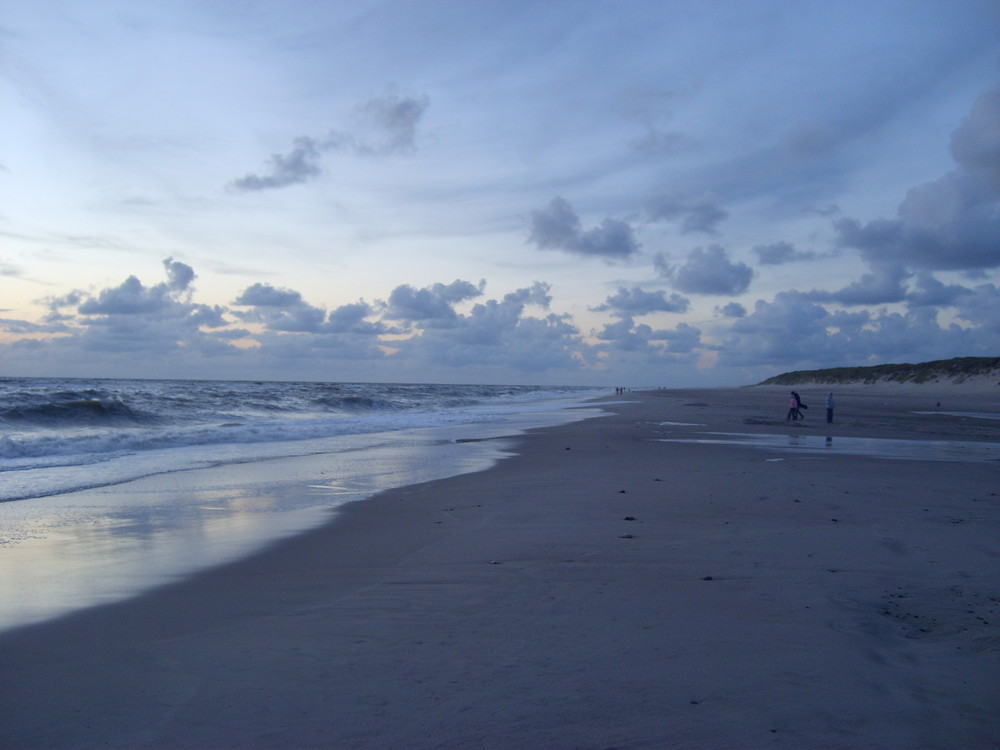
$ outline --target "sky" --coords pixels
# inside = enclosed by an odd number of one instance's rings
[[[0,377],[43,376],[557,384],[671,387],[745,385],[791,370],[1000,355],[1000,5],[986,0],[640,0],[217,0],[7,0],[0,12]]]

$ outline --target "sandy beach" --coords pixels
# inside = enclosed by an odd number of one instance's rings
[[[997,749],[1000,737],[1000,420],[969,415],[1000,410],[997,394],[988,389],[884,386],[838,390],[834,424],[825,424],[822,388],[799,388],[809,408],[803,423],[785,423],[787,388],[647,391],[606,398],[607,416],[531,432],[512,441],[518,454],[484,471],[395,490],[347,506],[331,524],[277,544],[264,552],[132,599],[0,635],[0,748],[634,748]]]

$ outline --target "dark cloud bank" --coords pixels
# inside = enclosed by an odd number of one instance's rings
[[[485,282],[459,280],[422,287],[398,286],[383,300],[358,300],[329,310],[310,304],[296,291],[258,282],[247,287],[227,306],[210,306],[194,301],[194,270],[169,258],[164,264],[166,280],[149,287],[132,275],[117,286],[91,293],[79,291],[47,300],[51,312],[42,324],[5,320],[0,327],[21,339],[0,347],[6,359],[32,363],[35,373],[61,362],[92,363],[82,374],[134,376],[295,378],[409,380],[416,376],[442,381],[481,380],[532,382],[597,383],[624,378],[645,383],[674,367],[692,379],[696,362],[708,352],[716,358],[720,381],[728,367],[731,382],[754,382],[775,367],[786,369],[805,363],[832,363],[930,359],[938,356],[987,355],[1000,349],[1000,292],[994,284],[961,287],[940,285],[924,272],[916,289],[903,298],[904,311],[831,309],[812,292],[784,292],[770,301],[758,300],[750,312],[734,301],[720,305],[712,342],[701,328],[682,322],[659,328],[636,319],[646,316],[675,316],[688,310],[690,299],[677,293],[620,288],[593,310],[611,314],[616,320],[595,331],[582,331],[569,316],[551,312],[551,287],[542,281],[490,299]],[[713,285],[693,271],[719,268],[723,286],[745,284],[743,272],[715,252],[695,256],[689,283],[703,293]],[[937,314],[947,308],[955,321],[942,325]]]

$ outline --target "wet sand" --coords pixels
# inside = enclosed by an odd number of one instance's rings
[[[0,635],[0,748],[771,748],[996,748],[1000,740],[1000,550],[1000,422],[943,413],[1000,411],[994,393],[923,387],[838,390],[834,425],[825,424],[822,389],[799,389],[810,408],[804,423],[785,424],[786,388],[634,392],[607,406],[610,416],[533,432],[514,441],[519,454],[486,471],[396,490],[347,507],[334,522],[256,555],[134,599]],[[853,438],[993,444],[997,459],[968,461],[888,458],[840,451],[838,442]],[[788,446],[680,442],[709,432],[788,436]],[[812,437],[831,438],[834,451],[798,451],[794,445]],[[288,476],[288,493],[302,491]]]

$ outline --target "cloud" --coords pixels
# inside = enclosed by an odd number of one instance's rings
[[[62,295],[53,297],[53,296],[43,298],[38,302],[50,310],[45,317],[45,321],[50,322],[64,319],[71,316],[63,312],[63,310],[79,306],[87,297],[86,293],[80,290],[74,290]]]
[[[181,262],[174,261],[172,257],[168,257],[163,263],[168,279],[168,286],[171,290],[180,291],[188,289],[196,277],[196,275],[192,267]]]
[[[995,351],[1000,349],[1000,290],[995,284],[982,284],[955,298],[954,305],[957,309],[957,316],[973,325],[975,331],[990,333],[992,337],[983,337],[983,342],[986,347],[992,346]]]
[[[242,357],[245,361],[241,368],[263,368],[267,371],[282,373],[286,379],[289,375],[289,365],[293,368],[290,376],[300,378],[330,379],[331,367],[335,367],[340,379],[364,379],[363,372],[374,362],[382,362],[388,359],[377,338],[364,335],[325,335],[321,332],[293,332],[269,330],[263,333],[255,333],[252,338],[258,346],[244,352]]]
[[[229,187],[239,192],[257,191],[285,187],[310,181],[323,173],[321,162],[323,154],[329,152],[345,152],[358,156],[383,156],[412,154],[416,149],[416,136],[418,124],[429,104],[428,97],[403,97],[391,92],[367,101],[358,108],[362,121],[359,127],[362,135],[332,130],[324,137],[300,136],[294,139],[291,150],[286,154],[273,154],[262,173],[246,175],[231,182]]]
[[[656,340],[666,341],[666,351],[672,353],[692,353],[701,343],[701,330],[684,322],[677,324],[674,329],[667,329],[655,331],[652,337]]]
[[[865,224],[854,219],[844,218],[835,223],[837,246],[861,250],[863,259],[874,262],[896,261],[917,269],[938,270],[974,270],[1000,267],[1000,257],[995,238],[1000,235],[1000,196],[984,176],[956,170],[933,182],[911,189],[899,209],[897,219],[876,219]]]
[[[780,292],[772,302],[758,300],[752,313],[734,322],[722,336],[718,349],[720,366],[760,367],[763,363],[775,369],[806,369],[839,366],[849,363],[870,363],[931,360],[960,356],[993,356],[1000,347],[1000,326],[993,321],[1000,320],[1000,298],[995,287],[989,285],[976,295],[977,306],[965,308],[977,323],[969,327],[941,324],[934,309],[926,307],[912,309],[908,313],[860,311],[853,312],[831,311],[799,292]]]
[[[742,305],[736,302],[731,302],[721,307],[717,308],[717,312],[724,317],[731,318],[741,318],[747,316],[747,309]]]
[[[0,260],[0,276],[19,277],[23,275],[23,270],[17,266]]]
[[[236,317],[247,322],[262,323],[268,330],[294,333],[319,333],[326,319],[326,311],[310,305],[303,300],[299,292],[292,290],[275,288],[268,284],[258,283],[247,288],[234,300],[233,304],[252,308],[249,312],[232,311]]]
[[[95,297],[83,298],[80,292],[54,302],[58,304],[79,304],[78,312],[83,315],[127,315],[163,312],[177,305],[176,294],[187,290],[195,276],[193,268],[168,257],[163,263],[168,278],[168,282],[146,288],[136,276],[130,276],[118,287],[103,290]]]
[[[474,305],[469,315],[460,317],[460,323],[454,336],[456,341],[466,345],[498,345],[521,324],[525,307],[529,304],[539,304],[544,308],[548,307],[548,285],[536,283],[535,287],[520,289],[507,295],[501,301],[491,300]],[[559,317],[553,317],[554,322]]]
[[[689,354],[701,344],[701,330],[686,323],[680,323],[673,329],[662,329],[656,330],[645,324],[636,324],[631,317],[625,316],[621,320],[605,325],[603,329],[595,334],[599,340],[609,342],[611,348],[618,351],[647,354],[654,359],[669,354]]]
[[[79,313],[85,315],[125,315],[157,312],[169,304],[169,298],[163,293],[165,289],[160,287],[146,288],[136,276],[130,276],[118,287],[102,290],[97,297],[92,297],[83,301],[78,308]]]
[[[813,252],[795,250],[794,245],[783,241],[765,245],[757,245],[750,250],[758,255],[761,265],[782,265],[788,263],[814,260],[818,256]]]
[[[857,280],[839,290],[830,292],[817,290],[802,293],[803,297],[818,302],[835,302],[845,305],[877,305],[901,302],[906,298],[906,289],[903,282],[911,276],[902,265],[890,263],[877,265],[871,272],[864,274]]]
[[[326,316],[325,310],[304,303],[299,305],[275,311],[269,311],[259,317],[265,323],[271,331],[281,331],[293,333],[321,333]]]
[[[242,320],[263,324],[269,331],[291,333],[334,334],[368,336],[376,336],[388,331],[382,323],[366,320],[378,313],[377,309],[362,300],[356,303],[342,305],[327,314],[325,309],[308,304],[298,291],[274,287],[265,283],[257,283],[246,288],[232,304],[254,308],[249,311],[232,311],[233,315]]]
[[[906,303],[912,307],[942,307],[953,306],[962,297],[972,293],[969,289],[960,285],[945,285],[937,279],[929,271],[921,271],[916,276],[916,287],[906,293]]]
[[[200,322],[181,314],[169,316],[142,314],[98,316],[85,321],[83,331],[76,339],[84,350],[94,352],[141,353],[145,354],[160,355],[179,351],[186,347],[197,346],[199,341],[208,339],[200,331]]]
[[[0,318],[0,330],[13,334],[27,335],[28,334],[45,334],[50,333],[65,332],[69,330],[66,326],[59,323],[38,323],[14,319],[6,319]]]
[[[631,317],[626,316],[617,321],[606,324],[600,332],[596,333],[596,337],[603,341],[610,342],[616,349],[627,351],[648,350],[650,346],[650,341],[653,331],[651,327],[645,324],[636,325]]]
[[[380,321],[371,321],[366,319],[376,314],[376,309],[362,300],[356,303],[342,305],[330,312],[324,328],[324,332],[342,334],[354,334],[366,336],[375,336],[387,332],[386,326]]]
[[[482,295],[485,282],[475,285],[467,281],[457,280],[448,285],[438,283],[422,289],[416,289],[407,284],[395,288],[390,294],[386,315],[389,319],[421,324],[443,326],[452,324],[458,317],[453,305]]]
[[[834,223],[837,246],[858,249],[864,259],[872,263],[896,262],[915,269],[934,270],[978,270],[1000,267],[1000,255],[996,239],[1000,234],[1000,86],[991,89],[978,98],[968,118],[952,133],[951,148],[959,167],[939,178],[911,189],[899,207],[895,219],[879,218],[865,223],[849,218],[843,218]]]
[[[243,291],[232,304],[257,307],[289,307],[304,304],[300,292],[286,289],[278,289],[266,283],[255,283]]]
[[[710,193],[704,193],[700,195],[692,195],[677,186],[649,200],[647,207],[647,214],[652,221],[660,220],[679,221],[682,233],[700,232],[713,235],[718,234],[717,225],[730,215],[718,206],[718,199]]]
[[[983,171],[990,177],[993,185],[1000,189],[1000,83],[983,93],[974,104],[971,113],[953,133],[950,141],[952,157],[963,167],[971,171]]]
[[[415,151],[417,127],[429,104],[429,97],[403,97],[391,92],[370,100],[361,106],[361,111],[367,121],[365,131],[369,139],[372,134],[377,134],[374,140],[360,139],[352,139],[357,153],[379,155],[408,154]]]
[[[662,276],[669,278],[673,286],[681,291],[694,294],[735,295],[746,291],[753,277],[753,270],[746,264],[733,262],[724,248],[713,243],[706,248],[694,248],[689,254],[686,261],[678,266],[669,266],[661,254],[657,256],[655,263]]]
[[[536,281],[529,287],[519,289],[504,296],[504,301],[510,303],[525,305],[531,304],[536,305],[544,309],[548,309],[552,300],[550,284]]]
[[[224,317],[227,310],[224,306],[216,305],[194,304],[189,306],[188,314],[187,318],[189,323],[197,327],[220,328],[228,324]]]
[[[538,318],[525,315],[525,308],[529,305],[548,307],[548,284],[536,281],[532,286],[507,294],[500,300],[489,300],[474,305],[468,314],[453,313],[445,325],[430,326],[408,339],[392,342],[399,350],[396,356],[427,370],[440,373],[443,369],[461,368],[464,373],[475,373],[481,378],[495,377],[486,373],[507,371],[512,367],[519,372],[533,374],[551,371],[578,372],[587,356],[588,348],[567,316],[551,314]]]
[[[639,88],[625,94],[623,103],[626,116],[637,121],[645,132],[643,135],[630,141],[629,146],[637,152],[648,157],[670,156],[693,149],[695,145],[694,141],[685,133],[675,130],[665,130],[660,124],[662,120],[673,118],[678,108],[690,101],[695,93],[695,88],[658,89],[650,90]]]
[[[640,246],[631,226],[626,222],[606,217],[598,227],[584,230],[578,216],[566,200],[557,195],[544,209],[532,211],[530,215],[528,240],[543,250],[556,250],[587,257],[601,257],[607,259],[627,259],[637,252]]]
[[[284,187],[307,182],[323,173],[319,163],[321,156],[320,146],[316,140],[307,136],[301,136],[294,139],[292,148],[287,155],[274,154],[269,158],[267,166],[262,174],[249,174],[230,183],[230,187],[238,191],[258,191]]]
[[[638,287],[634,287],[630,290],[620,286],[618,290],[614,295],[609,296],[604,304],[590,309],[597,311],[611,311],[615,314],[622,316],[645,315],[657,312],[680,313],[685,312],[691,307],[688,299],[675,293],[671,294],[669,300],[665,295],[665,291],[647,292]]]
[[[299,376],[320,374],[320,364],[336,360],[344,370],[362,362],[386,362],[383,379],[397,378],[413,368],[446,379],[449,368],[462,368],[463,373],[478,373],[479,378],[505,381],[512,373],[578,372],[592,354],[568,316],[553,314],[534,317],[525,314],[531,306],[546,311],[552,301],[550,284],[538,282],[472,306],[468,313],[460,313],[455,306],[482,296],[485,284],[458,280],[449,284],[437,283],[418,289],[406,284],[395,288],[386,303],[369,304],[363,300],[339,306],[330,312],[306,302],[298,291],[255,282],[237,294],[233,309],[196,304],[186,300],[194,271],[169,259],[165,264],[168,282],[149,287],[132,275],[121,284],[93,294],[79,291],[47,301],[62,319],[33,327],[16,320],[0,320],[0,329],[22,337],[48,335],[49,340],[35,346],[27,337],[21,351],[60,352],[81,362],[94,357],[83,352],[101,352],[103,367],[125,366],[130,353],[143,352],[143,357],[133,360],[138,367],[153,368],[167,355],[176,368],[201,362],[219,377],[219,367],[231,367],[230,376],[299,362]],[[417,330],[389,327],[390,319],[413,325]],[[235,329],[233,320],[241,320],[254,325]],[[219,355],[231,355],[226,364],[217,362]]]
[[[792,363],[804,362],[829,361],[827,327],[831,322],[831,315],[825,308],[796,292],[778,293],[772,302],[758,300],[752,313],[735,321],[723,338],[719,348],[720,362],[737,365],[756,365],[767,363],[779,367]],[[841,361],[860,361],[855,351],[855,356]]]
[[[84,352],[115,353],[124,355],[136,352],[157,356],[179,351],[207,351],[215,346],[219,352],[231,348],[215,336],[214,330],[228,325],[225,307],[191,302],[192,283],[196,276],[193,269],[187,264],[168,258],[162,262],[167,281],[147,287],[134,275],[127,277],[121,284],[92,293],[76,290],[64,295],[43,300],[51,311],[46,320],[50,325],[48,332],[60,333],[59,338],[48,340],[45,345]],[[77,354],[85,358],[91,355]]]
[[[733,301],[718,309],[729,329],[714,329],[708,342],[700,329],[685,322],[666,330],[635,322],[633,315],[662,312],[687,303],[682,296],[622,287],[600,307],[619,317],[585,339],[569,316],[546,312],[552,302],[551,285],[538,281],[493,299],[479,300],[463,313],[456,306],[482,297],[484,285],[461,280],[419,288],[403,285],[393,290],[388,303],[361,300],[327,311],[306,302],[298,291],[252,283],[237,296],[234,309],[191,302],[194,269],[168,258],[164,263],[165,281],[148,287],[132,275],[118,285],[92,293],[78,290],[47,301],[54,313],[46,324],[0,319],[0,329],[14,339],[0,345],[0,352],[21,362],[87,361],[115,373],[155,377],[168,364],[178,372],[231,377],[284,373],[292,362],[299,377],[322,377],[333,365],[343,377],[391,380],[419,376],[444,382],[456,379],[501,382],[520,377],[558,382],[587,382],[607,376],[632,378],[656,368],[691,367],[707,350],[715,351],[720,368],[806,368],[890,360],[990,354],[1000,348],[1000,291],[991,283],[972,288],[939,282],[930,272],[917,272],[903,299],[910,309],[908,313],[828,310],[816,292],[785,292],[768,301],[758,300],[752,313]],[[908,278],[888,266],[822,299],[848,305],[849,294],[902,288]],[[936,309],[946,304],[960,323],[941,324]],[[696,259],[719,254],[712,250],[691,254]],[[386,324],[395,318],[407,326],[398,328]],[[528,313],[530,307],[544,312],[536,317]],[[235,327],[239,319],[255,325]]]

